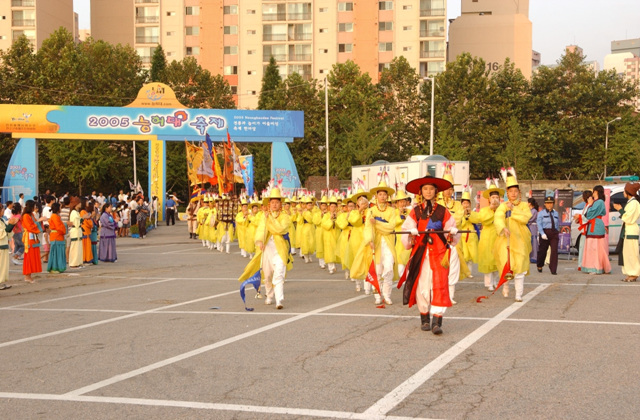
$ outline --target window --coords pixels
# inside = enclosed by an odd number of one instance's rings
[[[247,95],[256,95],[256,91],[254,90],[247,90]]]
[[[256,50],[248,50],[247,53],[247,55],[252,55],[256,54]]]
[[[380,63],[379,66],[378,70],[380,73],[383,72],[384,69],[389,69],[391,65],[391,63]]]
[[[186,47],[186,54],[187,56],[194,55],[199,55],[200,47]]]
[[[321,49],[323,48],[319,49],[319,53],[321,54],[325,54],[328,53],[328,49]]]
[[[224,75],[236,75],[238,74],[238,70],[237,66],[224,66],[223,71]]]
[[[383,43],[379,43],[379,50],[380,52],[391,51],[393,50],[393,43],[391,42],[387,42]]]
[[[167,37],[168,36],[172,36],[175,35],[175,31],[170,31],[166,32]]]
[[[382,31],[392,31],[393,29],[393,22],[380,22],[379,25],[379,30]]]
[[[328,12],[328,8],[326,7],[322,8],[319,8],[319,12],[321,13],[325,13]]]
[[[238,27],[236,26],[224,26],[224,34],[237,34],[237,31]]]
[[[412,5],[408,4],[410,5],[405,5],[403,6],[403,10],[412,10]]]
[[[227,55],[237,55],[238,46],[225,46],[224,49],[224,54]]]
[[[186,15],[199,15],[199,6],[188,6],[190,7],[186,7]]]
[[[339,23],[338,26],[338,31],[341,32],[353,32],[353,23]]]
[[[167,57],[170,57],[174,55],[175,53],[171,51],[168,51],[166,54]]]
[[[0,35],[0,40],[2,40],[6,39],[6,35]]]
[[[403,29],[403,31],[410,31],[412,30],[412,26],[404,26]]]
[[[405,46],[404,48],[403,46],[403,51],[411,51],[412,49],[412,47],[410,46]]]
[[[339,2],[338,5],[338,11],[353,11],[353,2]]]
[[[320,28],[319,31],[319,33],[327,33],[328,31],[328,29],[326,28]]]
[[[379,10],[393,10],[393,2],[391,1],[380,1],[379,4]]]
[[[166,15],[169,16],[175,16],[176,14],[176,12],[174,11],[170,11],[166,12]]]
[[[338,52],[344,53],[348,53],[352,52],[352,45],[354,44],[349,43],[347,44],[339,44],[338,47]]]
[[[238,87],[236,86],[230,86],[231,90],[231,92],[233,95],[237,95]]]
[[[186,27],[186,35],[192,35],[196,36],[199,35],[200,26],[192,26],[190,27]]]
[[[256,10],[254,9],[247,9],[247,14],[256,14]]]
[[[238,10],[238,6],[236,5],[230,5],[228,6],[224,6],[223,10],[223,14],[228,15],[237,15]]]
[[[249,75],[255,75],[256,73],[256,71],[254,70],[250,70],[246,73]]]
[[[247,35],[254,35],[256,34],[256,30],[247,30]]]

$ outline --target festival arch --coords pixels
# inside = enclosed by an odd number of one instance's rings
[[[38,164],[36,140],[124,140],[149,142],[149,171],[148,196],[158,196],[159,219],[163,219],[166,188],[166,141],[203,141],[207,132],[215,143],[227,140],[227,131],[235,142],[272,142],[271,165],[272,178],[282,181],[284,188],[300,188],[300,182],[294,161],[286,144],[304,136],[304,116],[302,111],[270,111],[199,109],[186,108],[177,101],[174,91],[163,83],[151,83],[142,87],[135,101],[125,107],[100,107],[37,105],[0,105],[0,132],[11,133],[12,137],[20,139],[12,155],[4,180],[2,195],[3,202],[24,192],[26,198],[38,194]]]

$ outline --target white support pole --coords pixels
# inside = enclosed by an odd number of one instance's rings
[[[328,118],[329,116],[328,111],[329,113],[328,100],[328,87],[327,80],[326,76],[324,80],[325,84],[325,120],[326,142],[325,146],[326,150],[326,187],[328,191],[330,186],[329,173],[329,122]]]

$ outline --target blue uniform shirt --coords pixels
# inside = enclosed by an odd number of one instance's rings
[[[551,217],[553,217],[555,226],[555,230],[559,230],[559,216],[557,210],[553,210],[552,209],[550,213],[546,208],[538,212],[537,221],[538,228],[539,232],[543,233],[545,229],[552,229]]]

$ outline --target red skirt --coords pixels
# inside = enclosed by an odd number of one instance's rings
[[[40,253],[40,247],[33,247],[33,245],[38,243],[35,241],[29,240],[29,250],[24,254],[23,265],[23,275],[29,275],[33,273],[38,273],[42,272],[41,258]]]

